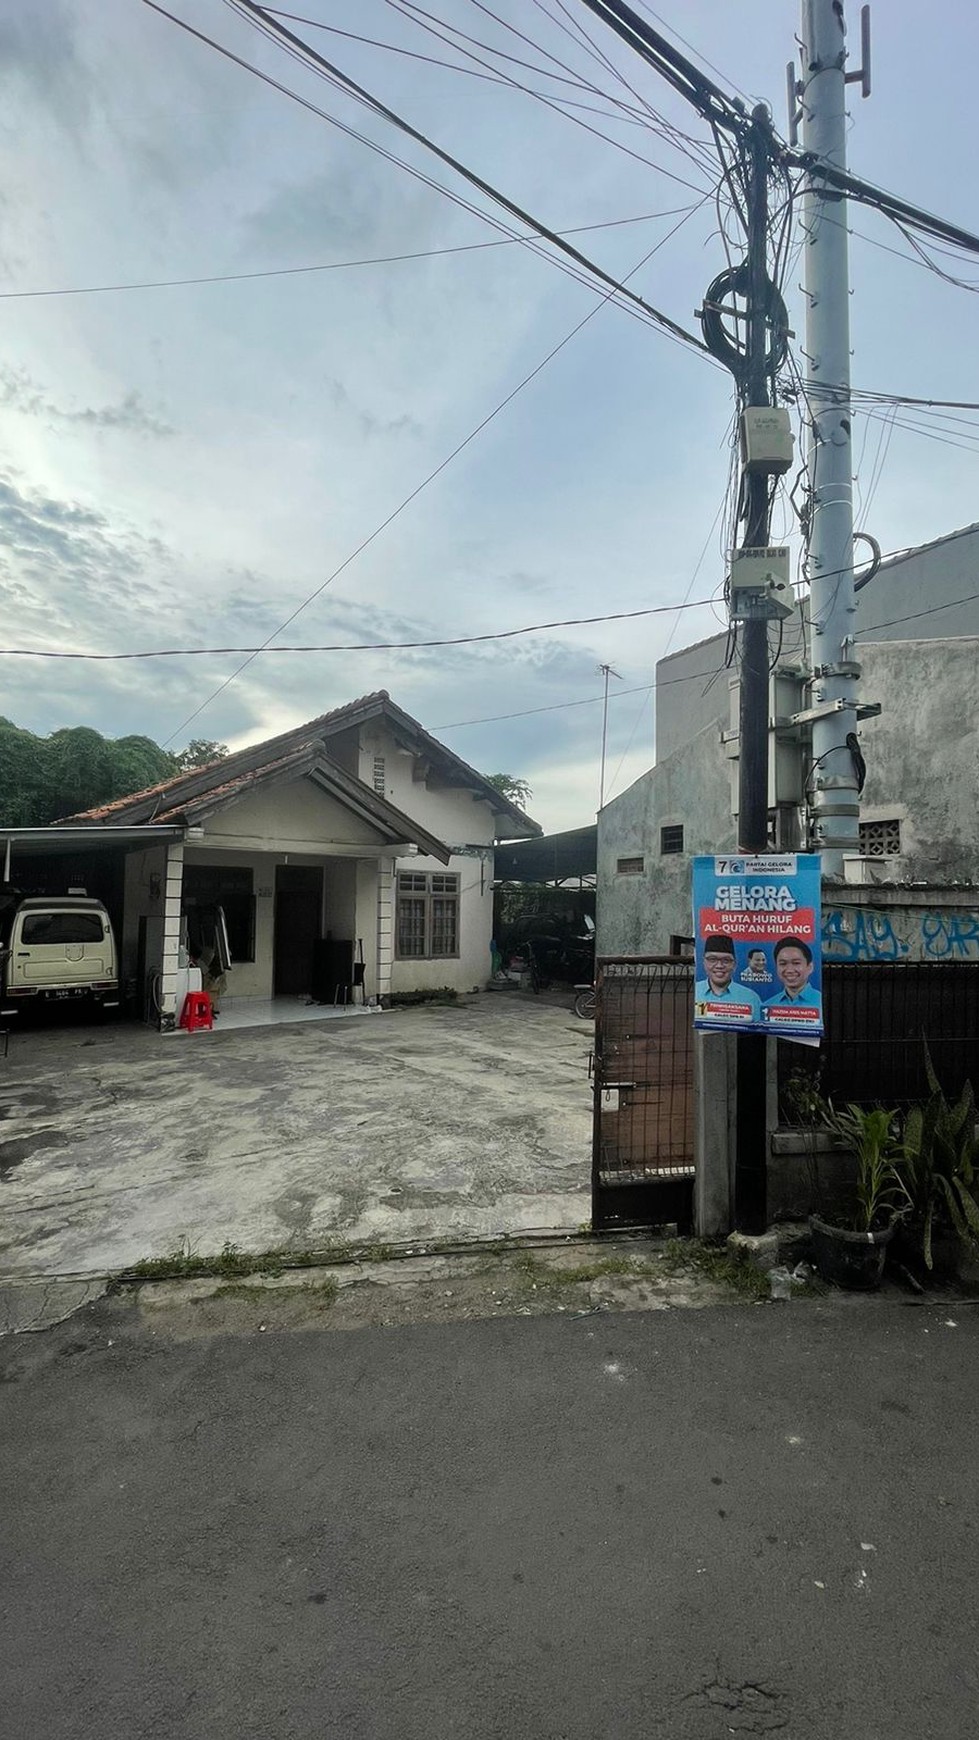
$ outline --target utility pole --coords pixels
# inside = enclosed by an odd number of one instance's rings
[[[738,837],[740,850],[753,856],[768,851],[769,765],[769,617],[753,616],[739,624],[740,660],[738,806]],[[747,282],[747,330],[743,393],[747,407],[762,407],[771,404],[769,347],[774,345],[769,318],[770,283],[767,268],[768,226],[768,176],[773,144],[768,110],[761,104],[754,110],[748,139],[749,171]],[[766,1100],[767,1082],[767,1039],[762,1033],[737,1035],[737,1093],[734,1210],[735,1226],[743,1232],[763,1232],[767,1218]],[[767,474],[748,472],[744,475],[745,549],[761,549],[770,543],[770,478]]]
[[[810,417],[809,464],[811,511],[809,555],[813,729],[813,847],[822,853],[824,874],[841,874],[843,853],[859,851],[859,792],[857,766],[846,740],[857,724],[856,684],[860,674],[854,637],[853,518],[847,207],[845,195],[820,176],[821,164],[846,174],[846,83],[859,78],[869,93],[869,31],[864,8],[864,65],[861,73],[846,74],[845,24],[841,0],[801,0],[802,77],[798,89],[802,114],[802,145],[809,162],[804,201],[807,392]]]
[[[599,811],[604,807],[606,762],[609,683],[610,676],[614,676],[617,680],[621,680],[619,673],[615,672],[609,664],[601,664],[598,668],[604,677],[603,716],[600,775],[600,788]]]

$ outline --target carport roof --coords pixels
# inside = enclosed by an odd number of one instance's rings
[[[519,841],[496,849],[495,874],[498,879],[535,883],[549,883],[596,875],[597,869],[597,824],[593,823],[584,827],[531,840]]]

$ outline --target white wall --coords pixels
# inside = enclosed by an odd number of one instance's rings
[[[415,777],[424,765],[413,755],[399,749],[391,732],[381,720],[360,730],[359,777],[373,789],[375,756],[384,759],[384,797],[449,846],[467,846],[479,850],[483,856],[454,853],[448,865],[421,855],[397,859],[395,871],[458,874],[460,891],[459,956],[449,960],[391,960],[391,990],[395,993],[449,987],[461,993],[486,985],[491,971],[493,848],[495,824],[491,805],[466,789],[441,783],[434,772],[424,779]]]
[[[134,977],[137,969],[140,920],[143,916],[160,920],[160,959],[147,960],[147,971],[159,971],[162,963],[162,924],[164,916],[167,852],[165,844],[156,844],[148,848],[127,853],[125,862],[123,928],[120,940],[121,960],[120,970],[123,981]],[[142,1010],[143,986],[138,986],[138,1008]]]
[[[490,941],[492,936],[493,902],[492,892],[493,866],[491,853],[487,860],[471,856],[453,855],[448,865],[422,855],[396,860],[396,870],[417,873],[450,873],[459,875],[460,905],[459,936],[460,952],[457,958],[401,960],[394,954],[391,987],[395,993],[448,987],[462,993],[484,988],[491,975]]]
[[[239,842],[244,849],[274,848],[287,851],[291,849],[321,857],[335,847],[366,845],[377,851],[380,845],[378,833],[368,821],[360,819],[303,775],[287,784],[268,786],[236,802],[213,817],[206,825],[207,839],[216,841]]]
[[[270,998],[273,993],[273,951],[275,874],[276,856],[267,853],[223,850],[209,845],[187,845],[185,849],[185,865],[226,865],[251,869],[255,901],[255,962],[234,962],[227,976],[227,996]]]

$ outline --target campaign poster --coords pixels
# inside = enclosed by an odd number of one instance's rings
[[[695,952],[694,1026],[700,1029],[750,1032],[814,1040],[823,1034],[820,938],[820,859],[818,854],[734,855],[694,857],[693,864],[693,909]]]

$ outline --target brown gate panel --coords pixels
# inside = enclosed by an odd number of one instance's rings
[[[598,960],[594,1092],[592,1217],[595,1228],[620,1224],[655,1224],[670,1220],[689,1225],[692,1205],[693,1151],[693,963],[663,957],[605,957]]]

